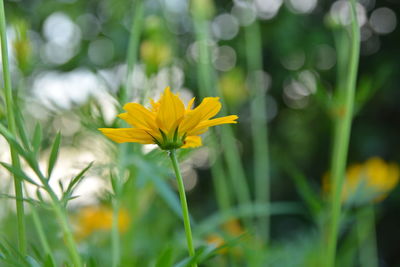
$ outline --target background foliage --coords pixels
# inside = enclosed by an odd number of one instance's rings
[[[111,266],[115,261],[114,255],[121,255],[121,266],[169,266],[185,260],[186,252],[179,205],[170,164],[165,153],[151,147],[143,148],[132,144],[119,146],[102,137],[96,128],[121,126],[121,121],[114,118],[123,103],[131,101],[146,103],[169,85],[185,99],[196,96],[198,100],[207,95],[221,95],[226,108],[222,113],[239,114],[239,123],[236,127],[226,126],[206,136],[205,148],[181,151],[180,159],[186,184],[196,244],[206,266],[318,266],[326,212],[327,200],[322,188],[322,177],[329,171],[334,118],[341,112],[335,104],[334,91],[341,87],[340,78],[346,71],[346,40],[343,36],[347,12],[344,1],[291,0],[251,1],[145,1],[109,0],[105,1],[57,0],[5,1],[14,98],[28,138],[38,150],[35,159],[45,173],[57,133],[62,137],[50,185],[58,196],[65,192],[71,179],[92,162],[92,166],[67,198],[77,196],[68,203],[68,217],[80,253],[90,266]],[[400,13],[398,1],[362,0],[358,5],[361,28],[361,54],[348,163],[364,162],[371,157],[379,157],[390,162],[400,162],[398,134],[400,66],[398,17]],[[41,201],[35,186],[25,182],[25,196],[38,203],[34,209],[26,202],[26,218],[29,262],[14,256],[18,254],[12,180],[7,169],[1,168],[0,173],[2,181],[1,250],[5,259],[15,258],[10,264],[51,264],[34,220],[40,220],[56,266],[69,261],[57,221],[46,205],[48,197]],[[400,261],[397,251],[400,235],[398,230],[400,202],[399,188],[395,188],[384,201],[374,204],[376,239],[379,266],[398,266]],[[363,266],[363,249],[358,238],[369,235],[355,230],[362,208],[346,207],[339,243],[337,266]],[[248,201],[258,200],[257,181],[256,146],[265,144],[266,138],[256,134],[268,126],[268,150],[257,159],[269,166],[271,206],[250,207]],[[270,242],[266,243],[262,223],[267,211],[271,213]],[[0,139],[0,161],[11,162],[6,139]],[[111,230],[113,209],[119,211],[119,236]],[[4,95],[0,99],[0,122],[7,126]],[[37,176],[23,159],[21,168],[36,182]],[[225,243],[228,249],[213,250],[213,244]],[[257,24],[255,36],[250,30]],[[23,142],[20,132],[15,138]]]

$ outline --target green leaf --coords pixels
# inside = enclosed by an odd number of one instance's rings
[[[28,255],[27,257],[26,255],[26,261],[28,262],[28,266],[33,267],[41,267],[41,265],[32,257]]]
[[[39,151],[41,142],[42,142],[42,133],[41,124],[39,123],[37,123],[35,127],[34,133],[32,139],[32,146],[34,154],[37,155]]]
[[[196,249],[195,255],[192,257],[187,258],[183,260],[174,266],[175,267],[188,267],[193,266],[194,263],[198,264],[215,255],[215,253],[221,248],[215,248],[215,246],[201,246],[200,248]]]
[[[46,255],[46,257],[44,261],[44,267],[56,267],[56,265],[51,256],[52,255]]]
[[[66,190],[63,194],[62,200],[66,206],[66,202],[68,202],[68,200],[75,198],[71,196],[73,191],[77,184],[81,181],[85,174],[92,166],[94,162],[92,162],[77,175],[71,180]]]
[[[17,198],[17,197],[7,194],[1,194],[0,192],[0,198],[11,199],[17,200],[16,199],[20,200],[22,199],[22,201],[35,205],[33,204],[39,204],[39,202],[29,198]]]
[[[4,162],[0,162],[1,165],[5,168],[11,173],[17,177],[22,180],[24,180],[30,183],[39,187],[42,187],[38,184],[25,174],[26,173],[19,168],[17,168],[9,164]]]
[[[156,262],[155,267],[171,267],[173,264],[173,260],[174,254],[173,256],[173,251],[172,247],[168,246],[158,257]]]
[[[37,165],[34,163],[37,163],[30,153],[23,148],[7,128],[0,124],[0,134],[4,136],[4,137],[7,141],[11,147],[12,147],[28,162],[31,167],[36,168]]]
[[[18,109],[17,111],[16,109],[15,114],[16,114],[15,119],[16,123],[20,138],[25,148],[28,149],[30,148],[30,143],[25,130],[25,125],[21,114]]]
[[[48,168],[48,179],[50,179],[52,172],[58,157],[61,140],[61,136],[60,132],[58,132],[55,138],[51,151],[49,159]]]

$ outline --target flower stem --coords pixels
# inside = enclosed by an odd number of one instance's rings
[[[189,213],[187,203],[183,181],[176,155],[176,151],[174,150],[169,150],[169,155],[172,162],[173,168],[174,169],[177,181],[179,194],[180,198],[184,225],[186,235],[187,243],[189,254],[192,258],[195,254],[195,252],[193,244],[191,228],[190,223]],[[197,267],[197,264],[193,264],[192,267]]]
[[[348,148],[351,130],[351,126],[353,115],[353,111],[357,74],[359,58],[360,40],[360,35],[359,28],[356,16],[355,5],[355,0],[350,0],[351,5],[352,21],[350,36],[350,40],[351,44],[349,61],[348,76],[347,75],[344,91],[340,90],[338,93],[338,106],[341,114],[336,118],[332,159],[332,164],[331,168],[333,189],[331,194],[330,203],[331,204],[329,217],[330,225],[328,235],[326,266],[331,267],[335,266],[335,260],[336,250],[341,214],[341,196],[347,158]]]
[[[9,129],[12,134],[16,135],[17,129],[16,131],[15,117],[13,107],[12,87],[11,82],[11,77],[9,68],[8,53],[7,39],[6,32],[6,21],[4,8],[4,4],[3,0],[1,0],[0,5],[0,26],[1,48],[2,63],[3,71],[3,75],[5,95],[5,99],[7,112],[6,111],[8,125]],[[18,241],[19,251],[22,255],[26,255],[26,236],[24,212],[23,193],[23,188],[21,180],[14,176],[14,182],[16,201],[17,219],[18,237]],[[12,164],[18,168],[20,164],[19,160],[18,155],[13,146],[10,146]]]

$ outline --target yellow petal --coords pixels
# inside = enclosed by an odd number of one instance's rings
[[[188,135],[199,134],[201,131],[210,127],[222,124],[237,123],[238,116],[234,115],[229,115],[231,116],[227,116],[214,119],[210,120],[203,121],[198,124],[195,128],[188,132]]]
[[[201,121],[206,120],[214,116],[219,112],[221,108],[221,104],[218,97],[207,97],[202,101],[200,105],[193,110],[188,112],[187,113],[180,124],[179,131],[181,134],[190,131],[198,125]]]
[[[193,110],[194,113],[198,114],[201,118],[202,120],[206,120],[213,117],[219,112],[221,108],[221,104],[219,100],[219,97],[207,97],[205,98],[204,98],[200,105]]]
[[[160,104],[160,101],[155,102],[153,99],[150,99],[150,101],[152,108],[151,106],[151,111],[154,113],[158,113]]]
[[[128,128],[119,128],[115,129],[111,128],[99,128],[100,131],[109,138],[114,141],[118,143],[133,142],[144,144],[150,144],[154,143],[154,141],[152,137],[146,131],[142,129]]]
[[[202,146],[202,141],[200,136],[187,136],[185,139],[184,146],[183,144],[182,148],[190,148]]]
[[[159,128],[163,130],[169,135],[173,134],[175,130],[175,127],[177,127],[185,113],[185,107],[183,103],[177,95],[171,93],[170,89],[168,86],[165,90],[164,94],[161,99],[158,113],[156,119]]]
[[[117,116],[123,119],[133,126],[137,128],[143,128],[155,130],[158,129],[156,124],[155,121],[155,117],[153,113],[149,110],[141,105],[137,103],[129,103],[123,106],[123,108],[127,111],[127,113],[123,113]]]
[[[193,105],[195,100],[195,97],[193,97],[188,103],[186,110],[188,113],[191,109],[192,110]]]

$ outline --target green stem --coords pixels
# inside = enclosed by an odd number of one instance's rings
[[[351,5],[352,21],[350,38],[351,42],[351,46],[349,62],[349,74],[347,77],[345,91],[338,97],[339,108],[342,112],[336,119],[333,148],[331,172],[332,176],[333,189],[331,195],[330,204],[331,204],[329,221],[331,222],[329,229],[327,249],[326,266],[331,267],[335,266],[335,260],[336,250],[341,214],[341,199],[342,187],[345,174],[345,169],[347,160],[348,148],[351,130],[351,126],[353,115],[354,98],[356,85],[357,74],[359,58],[360,40],[359,26],[356,17],[355,4],[355,0],[351,0]]]
[[[260,30],[258,22],[256,21],[245,28],[246,54],[248,70],[253,76],[251,83],[251,123],[254,159],[255,196],[256,203],[265,204],[269,209],[270,189],[269,151],[268,136],[267,112],[266,99],[266,94],[261,81],[257,79],[255,72],[263,69],[262,64],[262,44]],[[268,243],[269,237],[270,220],[269,216],[259,217],[258,231],[262,237],[264,237],[266,243]]]
[[[357,226],[356,224],[357,230],[358,243],[360,258],[360,266],[369,267],[379,267],[377,252],[376,244],[375,221],[374,207],[372,204],[359,209],[356,214]]]
[[[8,52],[6,30],[6,21],[4,8],[4,4],[3,0],[1,0],[0,7],[0,26],[1,48],[2,61],[3,73],[5,96],[7,115],[8,126],[11,133],[16,136],[17,130],[16,131],[15,117],[13,109],[13,104],[12,89],[10,71],[9,69]],[[16,199],[17,220],[18,234],[18,242],[19,250],[21,254],[26,255],[26,231],[24,213],[23,192],[22,181],[14,176],[14,183]],[[19,168],[20,163],[19,160],[18,155],[14,148],[10,146],[11,155],[12,163],[15,167]]]
[[[125,103],[130,100],[131,96],[136,96],[131,93],[131,77],[134,66],[138,60],[139,39],[141,34],[143,17],[143,0],[136,0],[134,6],[133,17],[130,32],[130,37],[128,46],[127,57],[127,69],[126,80],[123,97],[121,103]]]
[[[198,74],[198,80],[200,91],[200,95],[204,97],[209,96],[214,94],[213,90],[212,90],[214,82],[210,70],[210,57],[206,42],[208,34],[207,29],[208,25],[207,22],[198,18],[195,20],[196,32],[196,37],[199,42],[200,56],[200,61],[197,68]],[[224,211],[231,207],[231,196],[229,190],[229,186],[225,172],[224,173],[223,163],[218,154],[218,151],[213,154],[216,158],[214,163],[211,167],[211,172],[213,177],[214,189],[215,187],[217,201],[220,209]],[[219,147],[217,139],[215,135],[215,130],[211,130],[213,134],[210,137],[209,147],[215,149]]]
[[[67,219],[65,212],[58,202],[53,199],[53,208],[57,218],[60,224],[64,236],[64,240],[70,255],[72,259],[73,265],[75,267],[83,267],[82,262],[76,246],[76,244]]]
[[[184,185],[178,162],[176,155],[176,151],[174,150],[170,150],[169,153],[170,158],[172,162],[173,168],[176,176],[178,188],[180,199],[185,230],[186,236],[189,255],[192,257],[195,255],[195,250],[193,245],[192,234],[191,230],[189,214],[186,197]],[[198,265],[193,263],[192,267],[196,267]]]
[[[213,95],[218,95],[218,91],[213,89],[217,87],[216,80],[216,74],[211,63],[211,55],[210,50],[207,44],[207,40],[209,40],[209,22],[200,15],[194,15],[194,23],[196,35],[196,39],[199,45],[199,61],[197,66],[198,72],[198,80],[200,93],[203,97]],[[233,181],[234,190],[238,201],[241,206],[251,203],[249,189],[237,146],[233,131],[229,126],[221,128],[222,142],[222,146],[224,149],[224,157],[226,161],[229,175]],[[246,219],[246,226],[250,226],[251,224],[249,219]],[[229,187],[227,186],[218,190],[224,190]],[[221,113],[223,117],[225,114],[224,109]],[[223,179],[219,177],[214,177],[214,179]],[[224,195],[228,196],[228,192]],[[224,183],[221,180],[221,185]],[[194,10],[194,12],[200,12],[195,10]],[[222,97],[221,100],[223,102]]]
[[[112,229],[111,235],[112,247],[112,267],[116,267],[120,265],[120,254],[121,256],[120,249],[120,237],[118,228],[119,220],[119,201],[116,196],[113,202],[113,208]]]
[[[35,206],[33,205],[31,205],[31,211],[33,222],[37,232],[39,239],[40,242],[45,252],[50,258],[54,266],[56,262],[54,258],[53,253],[48,242],[43,226],[43,225],[37,211]]]

